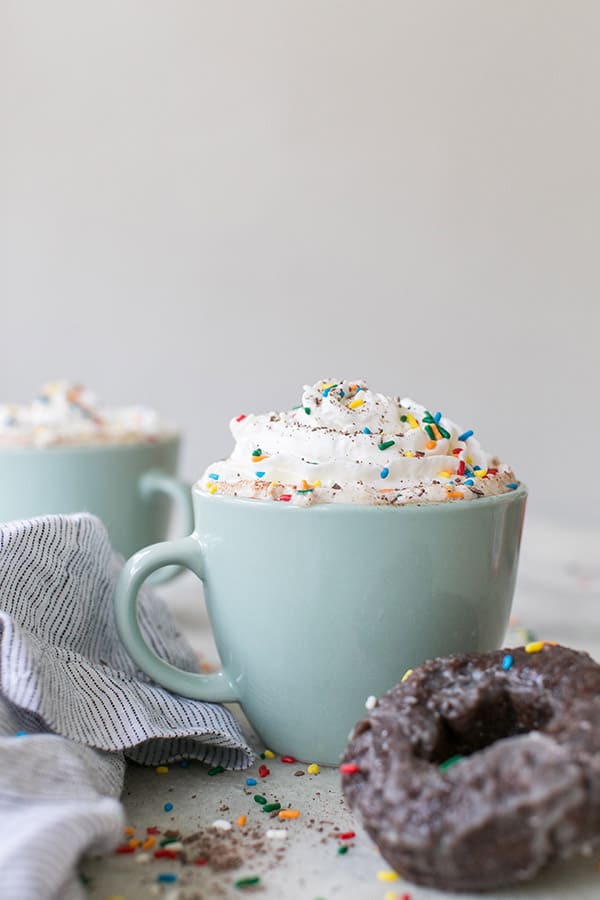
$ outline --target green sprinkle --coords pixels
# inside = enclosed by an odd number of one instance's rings
[[[260,876],[250,876],[236,880],[234,884],[236,888],[243,888],[247,886],[257,885],[260,881]]]
[[[310,407],[304,407],[304,412],[308,415],[312,414],[311,413],[311,411]]]
[[[208,770],[208,776],[214,776],[222,773],[226,771],[224,767],[219,765]]]
[[[267,802],[266,798],[264,796],[260,795],[256,794],[258,795],[254,795],[254,801],[262,805],[266,804]]]
[[[256,450],[252,452],[252,456],[255,457],[262,456],[262,450],[259,448],[256,449]]]
[[[378,447],[380,451],[384,451],[389,448],[395,444],[395,440],[389,440],[387,441],[381,442],[378,446]]]
[[[406,415],[402,415],[401,417],[401,421],[404,422],[408,421],[408,419]]]
[[[434,418],[430,412],[429,411],[425,411],[425,413],[423,417],[422,416],[422,421],[429,423],[433,423],[435,422]]]
[[[270,813],[270,812],[277,811],[281,809],[281,804],[276,802],[277,803],[268,803],[262,806],[262,811]]]
[[[349,848],[345,845],[341,845],[343,846],[338,847],[337,851],[338,855],[343,855],[347,853]]]
[[[443,438],[448,439],[450,439],[451,436],[449,432],[443,427],[438,423],[437,427],[439,431]]]
[[[160,841],[160,846],[163,847],[167,846],[167,845],[175,842],[179,839],[178,838],[172,837],[169,838],[165,838]]]
[[[313,492],[313,488],[309,488],[307,489],[301,489],[297,490],[298,495],[299,494],[303,494],[311,492]]]
[[[444,771],[465,757],[461,756],[463,755],[458,754],[449,758],[439,765],[440,770]]]
[[[426,431],[431,440],[435,440],[435,436],[432,428],[429,424],[425,426],[425,431]]]

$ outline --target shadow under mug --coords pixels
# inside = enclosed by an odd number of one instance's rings
[[[269,501],[239,499],[193,491],[196,526],[190,537],[145,548],[128,561],[119,579],[115,598],[116,621],[121,638],[136,663],[158,683],[182,695],[208,701],[237,701],[269,748],[308,761],[337,765],[352,726],[363,714],[366,697],[381,695],[399,681],[406,670],[430,658],[455,653],[488,651],[500,647],[507,627],[513,595],[527,491],[523,486],[510,493],[478,500],[402,507],[327,505],[299,508]],[[171,563],[189,568],[203,581],[209,617],[222,663],[220,673],[198,674],[181,671],[158,657],[144,641],[137,619],[136,598],[143,581],[156,570]]]
[[[140,548],[166,538],[172,501],[176,504],[184,533],[189,533],[193,527],[193,512],[190,486],[176,478],[180,440],[176,434],[153,441],[80,445],[64,445],[45,447],[0,448],[0,520],[5,521],[62,513],[89,512],[99,517],[107,528],[113,548],[127,558]],[[164,582],[173,577],[180,570],[168,569],[153,578],[153,583]]]

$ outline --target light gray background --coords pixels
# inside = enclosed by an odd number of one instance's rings
[[[330,376],[365,377],[376,390],[409,395],[477,430],[485,446],[503,455],[530,485],[532,513],[598,524],[600,413],[597,401],[599,318],[600,4],[535,0],[409,2],[376,0],[237,0],[101,0],[0,0],[0,290],[0,393],[3,399],[26,400],[42,381],[62,376],[83,380],[108,401],[147,401],[181,424],[188,437],[183,468],[190,479],[231,447],[226,423],[233,414],[295,405],[300,384]]]

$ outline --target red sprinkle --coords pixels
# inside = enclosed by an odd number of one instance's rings
[[[152,835],[156,835],[160,833],[159,829],[155,826],[151,826],[146,829],[147,833]]]
[[[465,462],[464,460],[460,460],[457,469],[457,475],[461,476],[464,475],[465,471]]]
[[[246,418],[246,414],[242,414],[237,417],[236,418],[236,422],[239,422]]]
[[[194,861],[195,865],[199,866],[203,866],[207,864],[208,860],[204,858],[199,858]]]
[[[342,763],[339,768],[342,774],[354,774],[359,773],[360,769],[358,765],[354,763]]]
[[[279,501],[289,502],[292,498],[292,494],[283,494],[279,496]]]
[[[127,854],[135,852],[135,847],[128,844],[120,845],[115,849],[115,854]]]
[[[357,834],[353,831],[347,831],[349,832],[340,833],[338,836],[339,839],[344,840],[348,840],[353,839],[356,835]]]
[[[497,468],[488,468],[487,473],[488,474],[494,475],[497,474],[498,470]]]
[[[170,850],[167,848],[163,848],[154,852],[154,857],[158,859],[163,858],[176,859],[178,855],[176,851]]]
[[[295,758],[291,756],[282,756],[281,758],[281,762],[283,763],[287,763],[292,764],[296,762]]]
[[[458,447],[453,450],[453,455],[459,455],[462,451],[463,448],[460,448]]]
[[[259,768],[258,773],[261,778],[264,778],[270,775],[270,771],[265,765],[261,765]]]

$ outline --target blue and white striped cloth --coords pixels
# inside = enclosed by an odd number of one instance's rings
[[[155,765],[190,757],[230,769],[242,769],[252,762],[252,753],[235,719],[223,707],[170,694],[138,670],[121,645],[114,624],[112,598],[121,563],[113,553],[104,526],[93,516],[53,516],[0,525],[0,895],[5,900],[79,900],[84,896],[75,868],[81,855],[109,852],[122,839],[123,815],[120,800],[126,757],[140,764]],[[179,633],[163,602],[147,588],[140,593],[139,614],[141,627],[152,648],[167,661],[190,671],[198,671],[196,656]]]

